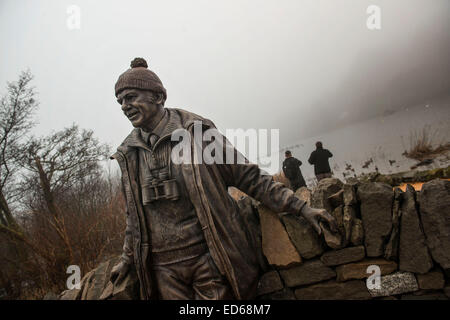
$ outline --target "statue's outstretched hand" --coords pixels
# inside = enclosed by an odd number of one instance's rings
[[[118,264],[113,267],[110,276],[111,283],[118,284],[125,278],[128,273],[130,269],[130,264],[125,262],[126,261],[121,260]]]
[[[336,221],[332,215],[328,213],[325,209],[320,209],[312,208],[307,205],[305,205],[302,209],[300,214],[310,223],[319,235],[320,235],[322,231],[318,221],[323,221],[327,223],[333,233],[337,233],[337,225]]]

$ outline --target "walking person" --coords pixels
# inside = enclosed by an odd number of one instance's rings
[[[329,159],[333,156],[331,152],[327,149],[323,148],[322,142],[318,141],[316,144],[316,150],[312,152],[308,160],[309,164],[314,165],[314,170],[317,180],[319,181],[323,179],[332,177],[332,175],[329,163]]]
[[[301,171],[299,167],[302,165],[302,162],[296,158],[292,156],[292,152],[288,150],[284,153],[286,158],[283,162],[283,172],[290,182],[291,188],[294,192],[301,187],[306,187],[305,181]]]

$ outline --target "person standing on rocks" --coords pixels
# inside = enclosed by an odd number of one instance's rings
[[[300,169],[302,162],[296,158],[292,156],[291,151],[287,150],[285,153],[285,158],[286,158],[283,162],[283,171],[285,175],[288,179],[290,183],[291,187],[294,192],[301,187],[306,187],[306,184],[304,178]]]
[[[326,210],[311,208],[280,183],[274,182],[271,175],[262,175],[258,166],[247,161],[218,131],[212,121],[185,110],[165,107],[167,92],[158,76],[148,69],[147,62],[142,58],[135,58],[131,63],[131,67],[120,76],[115,85],[115,95],[123,113],[135,127],[111,157],[118,161],[122,175],[122,184],[126,207],[126,226],[123,252],[120,262],[111,271],[111,282],[118,287],[133,268],[136,272],[140,286],[140,299],[251,299],[255,297],[261,268],[259,257],[261,250],[252,239],[250,227],[244,220],[244,215],[227,190],[230,186],[236,187],[276,212],[288,212],[305,218],[320,235],[321,231],[319,220],[327,223],[331,230],[336,230],[336,221]],[[241,156],[245,161],[228,163],[197,161],[199,147],[204,141],[198,142],[198,130],[214,134],[214,157],[230,153],[235,158]],[[180,133],[187,133],[182,140],[190,149],[182,149],[183,156],[175,151],[180,142],[176,137]],[[188,160],[179,162],[180,158]]]
[[[327,149],[323,148],[322,142],[318,141],[316,144],[316,150],[312,152],[308,160],[309,164],[314,165],[314,170],[317,180],[319,181],[323,179],[332,177],[331,169],[329,163],[329,159],[333,156],[331,152]]]

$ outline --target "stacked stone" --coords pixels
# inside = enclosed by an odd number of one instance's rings
[[[424,184],[421,191],[417,192],[409,185],[405,192],[386,184],[377,182],[349,183],[344,184],[336,178],[328,178],[320,181],[311,193],[307,188],[300,188],[295,194],[316,208],[325,208],[336,218],[339,233],[332,233],[326,224],[321,224],[323,231],[320,237],[304,219],[288,214],[275,214],[261,204],[258,208],[261,224],[263,252],[272,268],[262,276],[258,288],[258,297],[262,299],[297,299],[304,300],[329,299],[450,299],[450,181],[436,179]]]

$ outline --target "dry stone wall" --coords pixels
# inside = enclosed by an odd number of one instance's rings
[[[284,228],[265,225],[266,215],[276,215],[260,205],[259,212],[261,219],[262,237],[264,253],[272,268],[262,276],[258,288],[258,295],[260,299],[405,299],[449,299],[450,287],[450,181],[436,179],[424,184],[421,191],[417,192],[409,185],[405,192],[384,183],[372,182],[345,184],[334,178],[322,179],[310,194],[306,188],[299,189],[296,193],[299,197],[310,202],[312,207],[327,209],[337,219],[339,234],[334,234],[322,223],[324,233],[319,237],[304,219],[288,214],[279,215]],[[290,250],[284,250],[279,241],[281,237],[285,243],[287,237],[297,251],[301,261]],[[380,271],[379,283],[374,276],[374,268]]]

